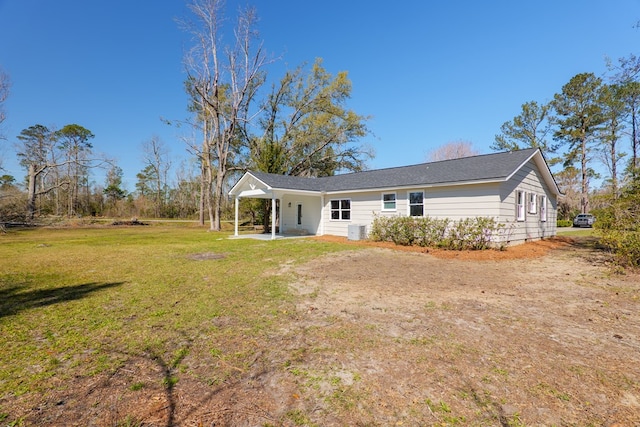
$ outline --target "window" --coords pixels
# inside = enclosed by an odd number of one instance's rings
[[[350,220],[350,199],[340,199],[338,200],[331,200],[331,220]]]
[[[517,221],[524,221],[525,219],[525,192],[520,190],[519,189],[516,193],[516,217]]]
[[[387,193],[382,195],[382,210],[388,211],[391,210],[396,210],[396,193]]]
[[[537,195],[534,193],[528,193],[528,212],[532,214],[536,214],[537,212]]]
[[[547,220],[547,196],[543,194],[540,198],[540,221],[542,222],[546,222]]]
[[[411,217],[418,216],[424,216],[424,196],[423,192],[409,192],[409,213]]]

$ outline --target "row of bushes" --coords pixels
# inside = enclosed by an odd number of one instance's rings
[[[596,212],[598,220],[595,224],[601,235],[600,243],[611,251],[615,262],[619,265],[626,267],[640,267],[640,171],[638,171],[638,178],[623,189],[619,197],[609,201],[608,206]]]
[[[369,234],[369,239],[376,241],[388,241],[400,245],[410,246],[414,245],[426,247],[435,247],[454,250],[479,250],[491,248],[503,249],[508,239],[509,228],[504,224],[498,223],[494,218],[480,217],[463,219],[456,221],[448,219],[438,219],[427,217],[416,218],[412,217],[395,217],[375,216]]]
[[[640,231],[606,230],[602,234],[601,244],[608,248],[612,253],[617,264],[626,267],[640,267]]]

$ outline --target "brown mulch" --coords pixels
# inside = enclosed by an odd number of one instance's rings
[[[575,240],[569,237],[558,236],[546,239],[528,242],[518,245],[510,246],[503,250],[496,250],[492,249],[484,250],[464,250],[460,251],[439,249],[435,248],[428,248],[417,246],[407,246],[397,245],[392,242],[377,242],[366,240],[353,241],[343,237],[326,235],[324,236],[316,236],[314,239],[326,242],[342,243],[351,245],[383,248],[409,252],[427,253],[438,258],[444,259],[471,260],[475,261],[492,260],[532,259],[544,256],[551,250],[574,244]]]

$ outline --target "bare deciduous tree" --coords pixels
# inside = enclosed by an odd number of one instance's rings
[[[48,210],[53,213],[61,214],[61,201],[66,200],[67,215],[91,213],[91,196],[89,180],[90,169],[109,163],[107,159],[90,157],[92,146],[89,141],[94,136],[90,131],[78,125],[68,125],[57,131],[52,130],[45,126],[38,124],[25,129],[17,136],[16,151],[21,165],[26,169],[28,178],[26,215],[27,219],[33,219],[38,209],[37,202],[41,206],[45,204],[42,196],[51,196],[54,207],[49,206]],[[82,189],[84,193],[80,198]]]
[[[154,195],[154,211],[156,217],[162,216],[162,212],[166,202],[167,191],[168,187],[167,178],[171,166],[171,162],[168,150],[163,142],[159,137],[154,135],[149,140],[142,142],[143,160],[145,167],[144,171],[151,182],[150,188]]]
[[[17,154],[20,159],[21,165],[27,169],[28,175],[27,217],[30,221],[34,218],[36,210],[36,204],[38,196],[43,195],[55,187],[47,185],[46,174],[50,169],[59,166],[53,163],[49,160],[56,157],[54,132],[42,125],[35,125],[23,130],[16,138],[21,142],[17,144]]]
[[[609,181],[614,198],[618,197],[619,189],[618,165],[626,154],[620,151],[618,146],[623,132],[624,124],[624,120],[627,114],[627,107],[623,100],[624,87],[614,84],[612,85],[604,85],[602,89],[601,102],[602,113],[604,120],[602,128],[598,129],[596,137],[600,140],[599,152],[601,161],[607,169],[610,175]]]
[[[257,33],[254,28],[257,17],[254,9],[246,9],[240,13],[233,32],[235,37],[233,46],[223,46],[222,34],[224,27],[223,10],[224,0],[193,0],[189,7],[196,19],[196,23],[184,23],[187,30],[193,35],[195,43],[185,59],[188,75],[188,92],[191,96],[201,124],[203,142],[199,154],[202,163],[203,183],[203,194],[207,200],[210,220],[210,229],[214,231],[220,230],[221,208],[223,187],[228,174],[239,168],[238,161],[239,145],[241,141],[239,137],[242,128],[253,119],[250,109],[257,91],[264,84],[265,76],[262,70],[267,62],[260,43],[256,45]]]
[[[0,68],[0,140],[6,140],[6,136],[3,130],[3,123],[6,118],[6,113],[4,109],[4,104],[8,97],[10,85],[9,76]],[[0,171],[3,170],[3,161],[2,154],[0,151]]]
[[[581,192],[580,171],[574,167],[570,166],[555,174],[554,176],[557,182],[559,188],[562,192],[563,196],[559,202],[558,211],[558,219],[570,219],[580,211]]]
[[[439,161],[474,156],[480,154],[477,150],[473,148],[473,143],[466,141],[456,141],[454,142],[450,142],[435,149],[430,152],[427,157],[427,161]]]

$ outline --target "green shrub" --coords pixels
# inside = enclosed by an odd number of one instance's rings
[[[398,245],[408,246],[412,246],[416,238],[416,230],[417,226],[415,222],[412,217],[398,217],[392,224],[391,238],[394,243]]]
[[[573,224],[571,220],[564,220],[560,219],[558,220],[557,221],[557,227],[571,227]]]
[[[372,224],[369,231],[369,239],[373,241],[378,241],[382,242],[391,241],[390,232],[390,226],[393,219],[392,217],[380,216],[376,215]]]
[[[424,247],[435,247],[443,240],[446,234],[449,222],[449,219],[435,219],[428,217],[415,218],[416,227],[415,232],[416,233],[415,240],[415,244]]]
[[[640,267],[640,181],[628,186],[617,199],[611,201],[608,207],[598,211],[598,221],[594,224],[601,234],[601,243],[611,251],[616,262],[623,266]]]
[[[410,246],[415,245],[457,250],[481,250],[496,246],[499,235],[506,235],[507,229],[504,224],[498,223],[494,218],[480,217],[470,218],[454,221],[447,219],[436,219],[428,217],[415,218],[411,217],[391,217],[379,216],[374,214],[374,218],[369,235],[369,239],[375,241],[391,241],[398,245]]]
[[[601,241],[603,245],[611,250],[617,263],[623,266],[640,267],[640,232],[636,231],[627,231],[611,230],[603,234]]]

